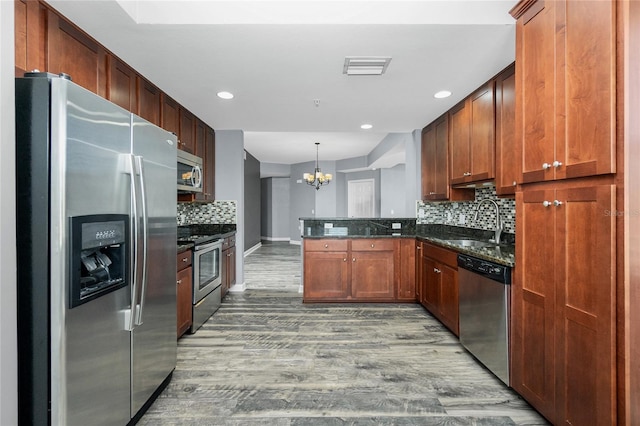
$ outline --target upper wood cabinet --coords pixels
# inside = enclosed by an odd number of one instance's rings
[[[456,185],[474,182],[488,181],[495,177],[495,135],[494,130],[495,120],[494,81],[492,80],[481,87],[465,100],[449,111],[450,119],[450,138],[449,143],[451,163],[451,184]]]
[[[203,191],[196,194],[196,199],[207,201],[215,199],[215,131],[211,128],[198,120],[196,127],[196,155],[203,157]],[[204,140],[201,139],[200,131],[204,131]]]
[[[616,54],[616,1],[539,1],[523,0],[510,12],[516,19],[516,90],[517,120],[516,135],[522,145],[522,183],[590,176],[615,172]]]
[[[137,87],[137,76],[134,70],[114,56],[109,56],[110,67],[109,68],[108,78],[107,99],[116,104],[129,111],[137,114],[138,103],[137,98],[138,94]]]
[[[473,189],[458,189],[450,188],[449,171],[449,114],[444,114],[422,130],[421,152],[421,179],[422,199],[426,201],[453,200],[471,200],[475,197]]]
[[[177,135],[178,139],[178,148],[182,147],[179,134],[180,124],[180,112],[178,103],[164,93],[161,93],[161,127],[164,129]]]
[[[516,81],[514,64],[496,77],[496,115],[495,119],[496,145],[496,152],[495,165],[496,169],[495,184],[496,192],[498,196],[514,195],[519,177],[519,147],[515,133],[516,128],[515,85]]]
[[[15,47],[15,68],[17,77],[22,77],[24,72],[36,69],[43,70],[47,70],[44,62],[45,40],[45,32],[43,23],[46,12],[37,1],[25,0],[18,0],[14,2],[14,25]]]
[[[186,151],[190,153],[195,153],[196,137],[196,118],[191,112],[184,108],[180,107],[179,110],[179,131],[178,135],[179,143],[179,149]]]
[[[519,233],[516,239],[516,278],[512,287],[512,375],[511,386],[554,424],[616,424],[616,372],[615,299],[616,295],[615,242],[615,185],[579,186],[573,183],[557,188],[548,187],[516,193],[516,208]]]
[[[138,103],[137,110],[139,116],[156,125],[161,126],[161,91],[155,86],[142,77],[138,76],[138,85],[137,83],[138,94],[137,99]]]
[[[49,9],[47,17],[47,40],[46,57],[47,71],[55,74],[64,73],[70,75],[73,81],[77,84],[105,98],[107,89],[106,52],[102,46],[55,13]]]

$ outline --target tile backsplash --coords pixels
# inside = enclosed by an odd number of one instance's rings
[[[235,200],[218,200],[208,203],[177,203],[177,222],[178,226],[197,224],[237,224],[237,204]]]
[[[486,199],[494,200],[498,204],[504,232],[515,234],[515,200],[508,198],[498,198],[493,187],[476,189],[475,197],[475,201],[439,202],[429,202],[417,201],[416,211],[417,224],[443,224],[477,229],[490,230],[494,230],[496,221],[494,206],[488,203],[483,204],[477,221],[474,218],[477,206],[480,201]]]

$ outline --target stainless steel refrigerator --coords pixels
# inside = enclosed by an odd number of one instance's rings
[[[19,424],[86,425],[90,424],[121,425],[135,422],[170,379],[176,364],[176,269],[175,256],[176,226],[176,137],[71,82],[68,77],[32,72],[16,80],[16,138],[18,298],[18,332]]]

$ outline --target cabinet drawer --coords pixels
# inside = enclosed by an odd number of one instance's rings
[[[322,239],[318,240],[314,239],[306,239],[304,242],[304,249],[307,251],[348,251],[348,240],[336,239]]]
[[[177,254],[177,271],[179,271],[187,267],[192,265],[192,252],[191,250],[187,250],[187,251]]]
[[[394,250],[394,240],[390,239],[352,239],[352,251],[381,251]]]
[[[426,243],[423,246],[423,256],[425,256],[433,259],[450,266],[457,270],[457,252],[446,249]]]
[[[234,235],[224,239],[222,245],[222,249],[225,250],[236,245],[236,236]]]

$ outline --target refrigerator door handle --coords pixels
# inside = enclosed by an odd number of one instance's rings
[[[130,175],[131,207],[131,213],[130,244],[131,248],[130,253],[130,263],[129,278],[131,285],[131,307],[125,313],[125,329],[132,332],[135,327],[135,321],[137,309],[137,304],[138,282],[137,277],[138,263],[137,259],[138,251],[138,210],[136,180],[136,168],[134,155],[128,154],[122,154],[124,162],[125,173]]]
[[[143,156],[135,156],[136,175],[139,176],[140,194],[140,198],[142,225],[142,236],[141,240],[142,248],[142,272],[141,287],[139,303],[136,307],[135,325],[143,325],[143,314],[147,285],[147,265],[148,243],[148,218],[145,177],[143,165]]]

